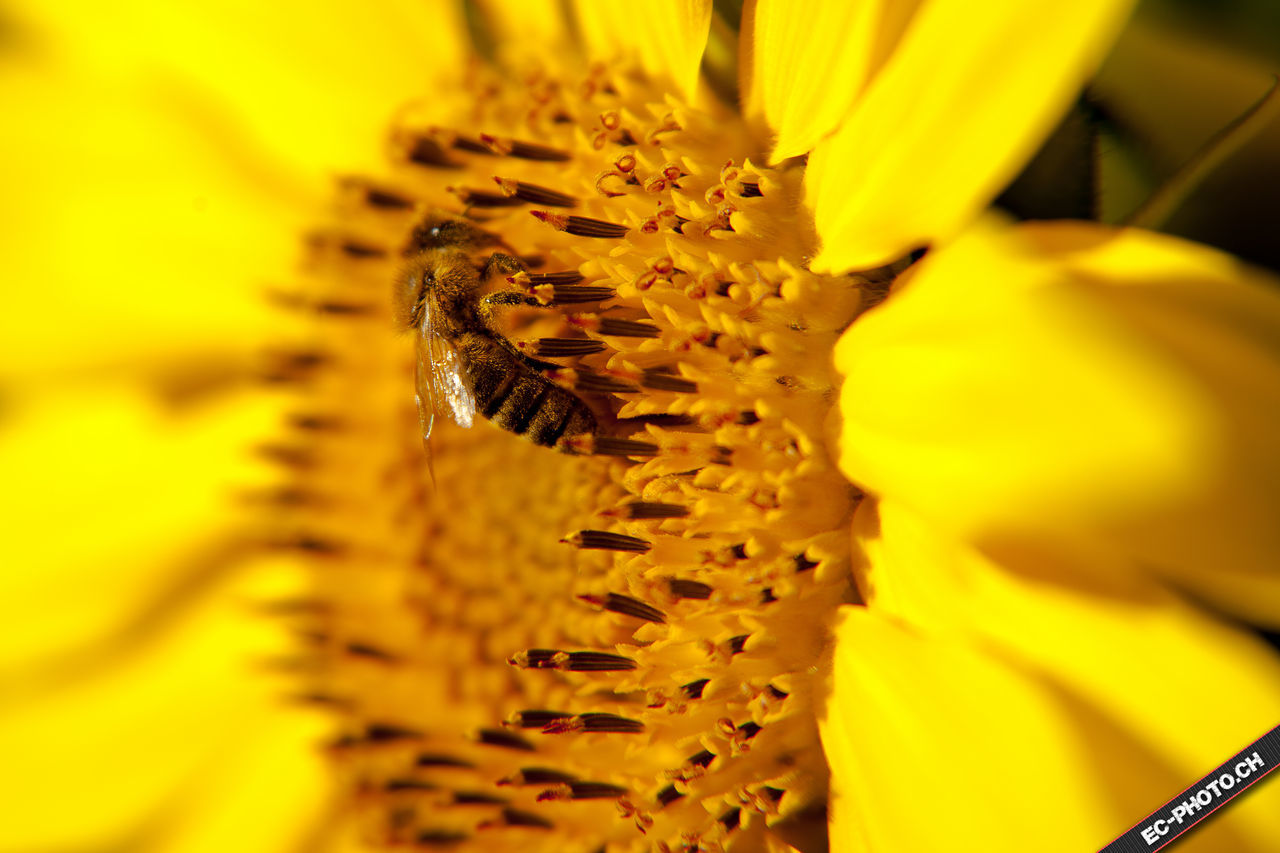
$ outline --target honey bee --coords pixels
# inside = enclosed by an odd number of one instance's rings
[[[500,290],[482,296],[482,288],[494,275],[512,276],[526,267],[514,256],[496,250],[478,268],[475,253],[502,244],[498,238],[464,219],[433,212],[415,229],[405,252],[409,259],[394,285],[393,300],[397,325],[414,330],[416,351],[416,397],[424,443],[430,436],[436,414],[446,415],[463,427],[470,427],[477,412],[504,429],[544,446],[553,446],[563,437],[596,432],[596,417],[582,399],[541,374],[560,365],[533,359],[520,352],[497,327],[496,307],[538,303],[521,294]]]

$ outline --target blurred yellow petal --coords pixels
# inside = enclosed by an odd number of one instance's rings
[[[1028,159],[1074,97],[1129,11],[1131,0],[1087,0],[1066,4],[1040,5],[1007,0],[974,5],[960,0],[932,0],[922,5],[897,46],[837,133],[813,150],[806,176],[807,203],[813,210],[823,247],[812,268],[828,273],[864,269],[887,263],[926,243],[949,236],[984,207]]]
[[[572,35],[568,28],[561,0],[479,0],[478,4],[484,13],[484,22],[490,28],[500,59],[516,63],[527,62],[536,65],[561,58],[567,50],[574,61],[580,59],[572,48]]]
[[[233,517],[228,505],[236,492],[264,479],[265,465],[251,456],[250,445],[271,434],[278,420],[278,403],[262,394],[239,394],[179,414],[167,409],[142,388],[99,385],[93,388],[64,386],[55,391],[10,399],[9,419],[0,433],[0,463],[14,499],[5,508],[7,534],[0,552],[0,620],[7,626],[0,641],[0,676],[47,659],[75,658],[101,648],[106,638],[143,618],[149,601],[179,617],[178,605],[214,585],[240,555],[222,545]]]
[[[1280,504],[1280,455],[1268,437],[1280,406],[1280,291],[1222,254],[1143,232],[1113,232],[1081,225],[1044,225],[1001,232],[988,225],[926,258],[883,307],[854,324],[837,348],[836,360],[847,378],[842,391],[842,468],[852,479],[991,549],[1012,549],[1029,539],[1111,548],[1144,569],[1170,573],[1222,605],[1229,601],[1245,614],[1280,619],[1274,564],[1280,535],[1269,521]],[[1213,580],[1226,574],[1233,579],[1225,588]]]
[[[833,694],[820,727],[833,778],[830,837],[832,853],[847,851],[980,849],[986,851],[1075,851],[1096,849],[1114,837],[1106,794],[1086,755],[1062,747],[1075,739],[1071,718],[1052,692],[1001,661],[989,659],[962,644],[926,639],[876,613],[848,607],[837,631]],[[1048,819],[1069,811],[1071,820]],[[999,799],[999,808],[983,806]]]
[[[789,3],[782,0],[762,0],[755,5],[753,84],[759,86],[764,115],[777,139],[769,160],[776,162],[805,153],[840,124],[863,86],[870,66],[872,40],[885,4],[879,0],[806,4]]]
[[[11,61],[0,90],[6,109],[24,116],[5,130],[0,152],[7,197],[2,258],[9,279],[0,326],[0,360],[11,372],[108,359],[121,362],[198,349],[245,350],[262,341],[269,322],[258,291],[289,273],[297,256],[296,237],[311,212],[323,204],[334,164],[370,169],[381,160],[381,130],[391,109],[422,90],[437,68],[445,80],[460,67],[463,48],[451,3],[389,3],[374,16],[361,9],[290,2],[266,7],[245,3],[204,15],[187,8],[138,2],[105,6],[89,3],[20,6],[11,13],[31,46]]]
[[[276,625],[248,609],[249,597],[261,582],[224,584],[155,641],[132,655],[120,656],[88,678],[18,706],[0,705],[0,749],[5,756],[0,792],[6,804],[6,819],[0,827],[0,850],[99,849],[197,850],[192,838],[181,844],[183,811],[201,809],[195,795],[211,796],[205,787],[216,778],[252,766],[281,775],[237,782],[272,789],[271,803],[279,825],[233,845],[234,849],[270,851],[265,841],[304,831],[310,813],[329,784],[325,776],[298,772],[310,749],[282,762],[253,754],[264,745],[258,737],[271,733],[296,749],[322,731],[309,715],[282,707],[278,687],[251,669],[269,655],[285,653],[290,644]],[[234,826],[219,830],[218,823],[236,811],[234,790],[220,795],[227,810],[212,808],[206,830],[228,837]],[[253,827],[235,825],[244,833]]]
[[[574,7],[589,56],[599,61],[630,57],[637,59],[643,69],[658,80],[667,80],[674,84],[676,93],[688,101],[692,100],[698,84],[699,67],[711,25],[712,7],[710,0],[630,0],[624,3],[596,2],[592,0],[575,0]]]
[[[849,610],[837,636],[834,697],[824,727],[824,740],[836,777],[849,779],[844,805],[837,799],[836,820],[867,821],[904,848],[934,849],[929,833],[963,826],[959,840],[978,839],[993,829],[961,803],[937,818],[938,827],[913,827],[900,812],[913,784],[938,785],[936,796],[917,790],[915,796],[947,810],[954,799],[942,795],[951,785],[1015,796],[1012,828],[993,834],[1014,849],[1054,815],[1068,810],[1085,834],[1038,839],[1036,849],[1096,849],[1273,726],[1280,713],[1280,661],[1272,650],[1148,585],[1126,600],[1110,599],[1025,579],[940,536],[935,526],[888,501],[860,508],[854,531],[870,562],[863,588],[870,599],[867,609]],[[1264,790],[1238,804],[1188,842],[1191,850],[1265,850],[1280,833],[1280,791]],[[1010,767],[1035,766],[1008,786]]]
[[[205,9],[132,0],[106,7],[88,0],[74,0],[54,5],[26,2],[15,10],[38,34],[48,38],[58,64],[97,76],[105,85],[128,87],[186,118],[210,122],[200,130],[225,134],[210,141],[226,146],[229,131],[255,147],[274,170],[319,182],[338,164],[349,170],[382,167],[382,132],[388,115],[407,100],[421,96],[426,89],[458,79],[469,51],[460,5],[450,0],[379,0],[375,9],[360,5],[285,0],[265,6],[248,0],[235,0]],[[110,138],[92,141],[110,144]]]
[[[1120,231],[1113,236],[1085,224],[1028,225],[1020,232],[1106,306],[1110,315],[1133,330],[1147,349],[1176,367],[1205,397],[1213,421],[1206,469],[1191,492],[1156,513],[1122,513],[1119,517],[1098,519],[1104,541],[1116,543],[1137,561],[1216,606],[1252,620],[1280,628],[1280,524],[1280,446],[1275,437],[1280,418],[1280,281],[1215,250],[1138,230]]]

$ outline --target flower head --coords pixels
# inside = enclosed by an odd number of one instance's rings
[[[339,791],[319,833],[377,847],[812,849],[829,840],[837,850],[941,845],[911,812],[897,749],[926,740],[943,769],[1007,748],[1006,720],[1022,719],[1021,741],[1050,745],[1043,786],[1087,810],[1069,842],[1100,844],[1130,821],[1140,796],[1113,810],[1095,795],[1070,738],[1156,753],[1129,765],[1152,793],[1267,715],[1276,697],[1264,687],[1205,743],[1169,759],[1137,735],[1156,705],[1120,701],[1121,668],[1095,672],[1104,654],[1062,646],[1045,626],[1090,624],[1131,640],[1127,619],[1147,619],[1169,643],[1141,646],[1142,660],[1202,639],[1222,666],[1217,685],[1240,691],[1276,661],[1244,637],[1178,602],[1152,580],[1175,578],[1250,615],[1272,614],[1262,516],[1231,512],[1246,540],[1225,592],[1206,580],[1194,550],[1175,561],[1151,541],[1174,518],[1221,507],[1187,498],[1243,482],[1274,507],[1265,483],[1206,453],[1214,420],[1248,427],[1256,407],[1195,396],[1222,376],[1186,348],[1188,316],[1113,297],[1113,278],[1150,283],[1195,254],[1185,246],[1071,226],[1015,229],[976,216],[1036,147],[1105,47],[1129,4],[1092,0],[1046,11],[1018,3],[751,4],[742,23],[741,106],[722,98],[736,29],[704,2],[577,3],[567,18],[558,4],[493,2],[473,11],[476,54],[454,7],[435,3],[415,56],[430,48],[431,82],[390,74],[413,91],[384,129],[385,158],[350,157],[328,216],[311,229],[303,281],[271,290],[290,320],[272,320],[266,361],[218,359],[217,388],[256,374],[286,408],[285,429],[256,448],[286,474],[244,498],[271,563],[303,568],[306,579],[268,592],[301,648],[275,659],[337,728],[324,739]],[[1225,310],[1249,301],[1269,329],[1275,301],[1217,255],[1203,254],[1184,293],[1226,282]],[[1034,383],[1041,368],[1110,418],[1108,441],[1081,440],[1071,407]],[[474,398],[478,422],[468,430],[437,420],[424,456],[418,395]],[[423,336],[428,275],[463,281],[442,334]],[[978,729],[970,750],[956,750],[929,696],[962,697],[946,710]],[[1232,364],[1265,380],[1275,354],[1257,346]],[[960,837],[991,846],[991,826],[957,816]],[[1121,462],[1134,477],[1118,493],[1097,473]],[[454,358],[458,386],[432,386],[426,376]],[[243,562],[244,535],[228,540],[218,564]],[[1077,468],[1050,465],[1045,446],[1064,447]],[[1079,309],[1083,280],[1108,309]],[[1177,681],[1169,700],[1204,698],[1189,682]],[[1249,818],[1239,838],[1262,837],[1266,818]],[[1152,357],[1150,338],[1170,341],[1171,358]],[[1085,341],[1080,365],[1057,353]],[[1008,387],[1035,406],[1008,405]]]

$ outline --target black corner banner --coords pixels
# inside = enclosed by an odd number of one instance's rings
[[[1280,725],[1267,733],[1182,792],[1102,849],[1101,853],[1148,853],[1159,850],[1186,834],[1210,816],[1265,778],[1280,765]]]

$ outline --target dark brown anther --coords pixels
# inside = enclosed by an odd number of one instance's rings
[[[570,719],[575,716],[570,713],[546,710],[524,710],[515,713],[508,719],[507,724],[515,728],[534,729],[543,729],[559,720]]]
[[[536,143],[512,139],[499,138],[488,134],[480,134],[479,141],[490,153],[530,160],[550,162],[563,162],[571,159],[571,153]]]
[[[425,768],[430,767],[446,767],[462,769],[470,769],[475,767],[472,763],[456,757],[444,754],[434,753],[419,754],[415,761],[416,766]]]
[[[631,321],[607,317],[600,317],[595,325],[595,331],[602,335],[620,337],[655,338],[660,337],[660,329],[653,325],[635,321]]]
[[[556,445],[566,452],[577,455],[588,455],[622,457],[652,457],[659,454],[660,448],[654,443],[634,440],[584,434],[563,439]]]
[[[637,663],[632,659],[611,653],[588,651],[571,652],[549,649],[531,649],[512,656],[508,661],[510,665],[527,669],[555,669],[565,671],[590,672],[623,671],[637,669]]]
[[[525,203],[519,199],[502,194],[457,187],[448,187],[447,190],[457,196],[464,206],[476,208],[517,207]]]
[[[681,690],[688,699],[701,699],[705,686],[709,683],[709,679],[700,679],[681,686]]]
[[[724,828],[726,832],[732,831],[740,825],[740,808],[734,807],[729,809],[716,819]]]
[[[372,304],[343,302],[326,300],[314,304],[314,309],[321,314],[338,317],[355,317],[372,315],[376,307]]]
[[[273,462],[294,470],[304,470],[314,467],[317,461],[316,453],[310,448],[287,444],[268,442],[260,444],[254,448],[258,455]]]
[[[760,418],[755,411],[745,410],[738,413],[737,418],[735,422],[739,425],[749,426],[760,422]]]
[[[531,344],[521,342],[517,345],[523,350],[527,350],[533,356],[543,358],[547,357],[556,358],[580,356],[592,354],[605,350],[605,344],[601,341],[588,338],[541,338]]]
[[[372,743],[385,743],[408,740],[420,740],[423,736],[422,732],[404,727],[391,724],[372,723],[367,726],[363,736],[364,741]]]
[[[759,197],[764,196],[759,187],[758,183],[748,182],[741,182],[739,195],[744,198]]]
[[[749,639],[750,635],[740,635],[732,637],[727,643],[727,647],[731,655],[735,655],[740,654],[744,650],[746,641]]]
[[[761,592],[760,602],[762,605],[776,602],[778,599],[774,593],[772,587],[766,587]]]
[[[760,725],[754,722],[748,721],[737,728],[737,737],[741,740],[749,740],[754,738],[762,729]]]
[[[347,191],[354,194],[361,202],[370,207],[383,210],[408,210],[414,207],[414,200],[398,191],[387,188],[376,186],[364,178],[357,176],[351,176],[340,179],[340,185]]]
[[[512,732],[498,729],[482,729],[477,732],[476,739],[479,743],[509,749],[532,752],[536,750],[533,744],[524,738]]]
[[[478,154],[491,155],[498,153],[492,148],[484,143],[483,136],[479,140],[460,135],[453,135],[451,142],[451,147],[460,150]]]
[[[524,668],[550,668],[552,659],[561,651],[556,649],[529,649],[514,655],[508,659],[508,664]]]
[[[432,829],[420,832],[413,838],[415,846],[430,847],[453,847],[471,839],[467,834],[450,830]]]
[[[591,218],[571,215],[554,214],[548,211],[530,211],[534,217],[556,229],[577,236],[600,238],[617,238],[626,234],[629,229],[624,225]]]
[[[697,384],[691,381],[675,375],[650,370],[644,372],[640,384],[653,390],[681,393],[695,393],[697,389]]]
[[[482,792],[470,791],[455,791],[451,797],[453,805],[505,805],[510,802],[507,798]]]
[[[658,792],[656,799],[660,809],[681,798],[686,795],[677,790],[674,784],[669,784]]]
[[[585,672],[627,671],[636,669],[638,665],[634,660],[616,654],[600,652],[581,651],[568,653],[568,663],[558,668],[570,671]]]
[[[635,520],[641,520],[679,518],[687,517],[690,513],[689,508],[682,505],[658,502],[634,501],[623,506],[623,517]]]
[[[306,534],[285,540],[282,544],[286,547],[299,550],[313,556],[324,557],[334,557],[343,554],[346,550],[346,545],[339,541]]]
[[[691,580],[673,578],[668,581],[669,589],[674,596],[685,599],[704,600],[709,599],[713,591],[712,587],[703,583]]]
[[[344,649],[346,653],[355,657],[386,663],[393,663],[398,660],[397,656],[366,643],[353,642],[347,644]]]
[[[579,284],[585,277],[576,270],[569,270],[550,273],[532,274],[527,273],[514,275],[508,279],[511,283],[523,286],[557,285],[556,286]]]
[[[704,768],[708,767],[717,756],[713,753],[705,749],[687,758],[684,764],[688,767],[695,767]]]
[[[414,164],[428,168],[455,169],[461,168],[461,164],[449,157],[444,147],[435,139],[428,136],[419,136],[412,141],[405,154],[407,160]]]
[[[781,701],[789,696],[790,694],[770,684],[767,689],[771,697],[775,700]]]
[[[551,285],[551,304],[562,305],[596,302],[612,298],[616,295],[616,291],[611,287],[596,285],[581,286],[563,285]]]
[[[582,549],[601,550],[611,550],[642,553],[649,551],[652,547],[650,543],[644,540],[634,537],[607,531],[593,530],[582,530],[567,537],[561,541]]]
[[[616,799],[628,793],[627,788],[617,785],[598,782],[571,782],[569,786],[571,793],[571,799],[578,800],[601,799]]]
[[[421,792],[438,790],[439,786],[425,781],[412,779],[388,779],[382,786],[385,791],[390,792],[403,792],[410,791]]]
[[[602,608],[607,611],[617,613],[646,621],[662,624],[666,621],[665,616],[661,611],[632,597],[616,593],[608,593],[603,597],[591,595],[578,595],[579,600]]]
[[[353,259],[358,260],[381,258],[388,256],[388,250],[384,247],[352,236],[332,233],[319,232],[309,235],[306,239],[308,245],[313,251],[336,250]]]
[[[808,571],[813,569],[819,565],[818,562],[809,560],[803,553],[793,556],[793,562],[797,573]]]
[[[578,777],[555,769],[536,767],[526,767],[509,776],[499,780],[496,784],[500,786],[523,786],[561,784],[568,784],[578,781]]]
[[[306,431],[332,431],[340,428],[342,422],[337,417],[315,414],[293,413],[286,416],[286,423],[293,428]]]
[[[603,733],[639,733],[645,730],[643,722],[607,713],[585,713],[578,716],[555,719],[542,729],[545,734],[561,734],[582,732]]]
[[[259,374],[262,381],[271,384],[282,384],[302,382],[309,380],[317,369],[330,363],[330,356],[318,351],[288,351],[270,350],[262,353],[263,363]]]
[[[576,391],[587,393],[612,393],[616,394],[635,393],[639,391],[639,387],[608,375],[584,370],[566,371],[548,371],[548,375],[554,379],[569,380]]]
[[[548,188],[516,180],[495,176],[494,180],[498,185],[503,195],[517,200],[517,201],[556,207],[576,207],[577,201],[573,196]]]
[[[499,818],[492,821],[484,821],[478,825],[478,829],[490,829],[503,826],[510,827],[519,827],[550,830],[554,828],[554,822],[535,814],[510,808],[504,808]]]

